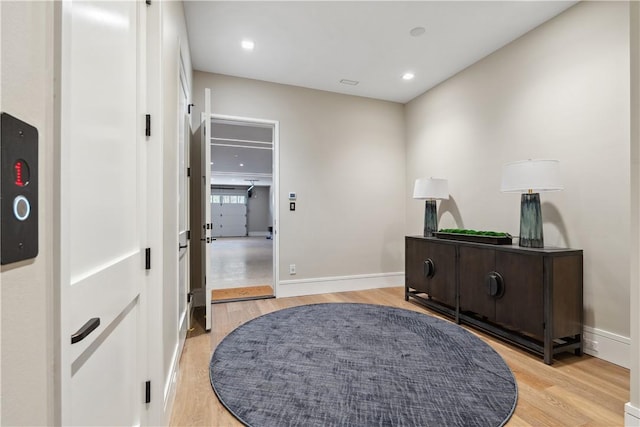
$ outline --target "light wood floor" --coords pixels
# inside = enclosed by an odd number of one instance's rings
[[[507,425],[512,426],[624,426],[624,405],[629,399],[629,370],[587,355],[578,357],[568,353],[557,356],[552,366],[545,365],[540,358],[472,330],[496,350],[506,361],[517,379],[519,396],[515,412]],[[242,426],[220,403],[210,385],[208,366],[212,351],[220,340],[238,326],[260,315],[281,309],[305,304],[331,302],[352,302],[387,305],[422,312],[429,312],[421,306],[404,301],[403,288],[387,288],[367,291],[338,293],[301,297],[250,301],[214,305],[212,311],[214,327],[210,334],[203,333],[201,327],[194,330],[191,337],[187,339],[180,363],[180,375],[177,387],[177,393],[170,425],[175,426]]]

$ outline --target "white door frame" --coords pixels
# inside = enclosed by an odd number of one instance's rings
[[[148,372],[148,378],[151,382],[151,402],[147,404],[148,410],[146,425],[162,425],[169,416],[165,414],[163,363],[163,357],[157,357],[163,350],[164,334],[161,325],[163,313],[162,308],[164,280],[163,269],[159,267],[163,261],[164,246],[162,232],[164,224],[164,215],[147,215],[147,247],[151,248],[151,269],[146,272],[148,282],[145,312],[147,324],[155,327],[147,327],[146,335],[143,339],[148,351],[145,362]],[[147,99],[147,114],[151,114],[151,136],[146,137],[148,153],[147,160],[147,212],[157,212],[163,210],[162,200],[164,187],[162,179],[163,175],[164,113],[162,101],[164,94],[162,46],[162,4],[158,2],[152,7],[146,7],[147,13],[147,71],[144,83]]]
[[[204,276],[205,298],[205,330],[210,331],[212,327],[211,292],[211,267],[210,258],[211,228],[210,224],[211,218],[211,206],[210,202],[211,188],[211,171],[210,167],[211,159],[211,154],[210,143],[212,131],[211,118],[211,90],[205,87],[204,94],[204,111],[201,115],[201,143],[200,148],[201,156],[200,161],[201,169],[202,187],[200,188],[201,196],[201,223],[204,232],[201,236],[201,246],[203,252],[200,258],[204,260]]]
[[[274,249],[272,266],[273,270],[273,284],[274,296],[277,297],[279,292],[279,235],[278,231],[279,227],[279,133],[279,121],[275,120],[250,118],[246,117],[216,114],[210,114],[209,123],[212,119],[219,120],[229,120],[247,123],[252,123],[265,124],[273,126],[273,151],[272,156],[273,162],[272,167],[273,201],[273,231]],[[212,284],[208,282],[205,291],[205,301],[207,313],[206,324],[208,331],[211,327],[211,296]],[[207,148],[210,151],[210,143],[206,140]]]
[[[228,120],[246,123],[273,125],[272,179],[274,200],[272,201],[274,209],[273,214],[273,236],[274,242],[273,267],[273,284],[274,296],[277,297],[279,289],[279,246],[280,242],[278,230],[279,228],[279,163],[279,120],[261,119],[247,117],[216,114],[211,114],[211,119],[220,120]]]

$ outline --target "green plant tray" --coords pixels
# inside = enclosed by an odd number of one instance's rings
[[[481,235],[465,234],[456,233],[434,232],[435,236],[440,239],[454,240],[488,244],[497,245],[512,245],[512,237],[502,236],[503,237]]]

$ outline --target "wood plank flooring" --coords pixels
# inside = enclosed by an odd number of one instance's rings
[[[519,390],[517,408],[506,426],[624,426],[624,404],[629,401],[629,370],[587,355],[578,357],[568,353],[557,355],[552,366],[545,365],[541,358],[487,336],[477,331],[467,328],[494,348],[505,360],[515,375]],[[207,335],[197,323],[186,342],[184,351],[181,358],[177,394],[170,423],[171,426],[201,426],[234,427],[242,425],[220,404],[210,385],[208,365],[213,348],[232,330],[249,320],[276,310],[305,304],[335,302],[352,302],[387,305],[437,315],[416,304],[404,301],[403,287],[354,292],[337,293],[300,297],[248,301],[213,305],[212,313],[213,330]]]
[[[212,290],[212,301],[218,303],[229,300],[236,300],[244,298],[246,299],[251,298],[268,297],[273,296],[273,290],[271,286],[267,285],[255,286],[235,288],[217,289]]]

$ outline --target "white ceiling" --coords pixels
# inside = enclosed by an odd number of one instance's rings
[[[405,103],[570,7],[577,1],[285,1],[185,1],[184,5],[194,68],[198,70]],[[245,38],[255,41],[255,49],[250,52],[242,50],[240,43]],[[408,33],[413,27],[425,27],[423,36],[413,37]],[[415,74],[415,80],[405,81],[400,78],[408,70]],[[355,87],[341,84],[340,79],[360,81]]]
[[[212,119],[211,157],[212,185],[241,187],[253,185],[260,186],[272,186],[273,142],[273,126],[268,124],[250,123],[240,121]]]

